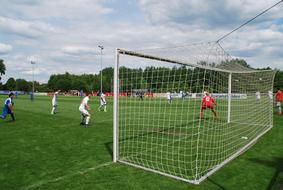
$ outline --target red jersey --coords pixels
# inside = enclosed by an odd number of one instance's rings
[[[278,102],[282,102],[283,98],[283,92],[280,90],[278,90],[276,97]]]
[[[212,107],[215,103],[214,97],[213,99],[211,96],[204,96],[202,100],[202,106],[205,107]]]

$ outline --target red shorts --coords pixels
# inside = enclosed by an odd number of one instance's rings
[[[202,106],[201,110],[204,110],[208,108],[210,109],[214,109],[213,105],[209,105],[205,106]]]

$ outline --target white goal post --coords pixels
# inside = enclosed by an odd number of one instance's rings
[[[200,183],[223,166],[250,148],[258,139],[273,127],[273,83],[275,72],[271,70],[255,70],[240,64],[241,60],[231,58],[218,44],[209,43],[163,49],[156,49],[133,51],[116,49],[114,76],[114,105],[113,136],[113,161],[122,163],[156,173],[194,184]],[[205,102],[207,97],[210,97],[211,105]]]

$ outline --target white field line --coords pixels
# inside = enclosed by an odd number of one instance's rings
[[[67,179],[68,178],[72,177],[76,175],[83,175],[89,172],[94,171],[96,170],[110,165],[114,163],[111,161],[112,162],[107,162],[94,167],[88,168],[84,170],[75,172],[70,174],[69,174],[59,177],[49,180],[44,180],[38,181],[38,182],[24,188],[22,189],[25,190],[29,190],[34,188],[39,187],[43,185],[56,182]]]

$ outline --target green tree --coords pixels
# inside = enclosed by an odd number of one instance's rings
[[[38,84],[36,87],[37,91],[40,92],[51,92],[54,90],[49,89],[47,84]]]
[[[47,84],[48,88],[52,90],[53,91],[57,90],[56,88],[55,90],[55,86],[56,84],[58,79],[58,75],[51,75],[49,79]]]
[[[235,59],[230,62],[235,63],[236,63],[242,66],[247,68],[251,68],[251,66],[243,59]]]
[[[1,76],[4,75],[5,75],[6,68],[4,62],[4,60],[0,59],[0,79],[1,81]]]
[[[88,91],[88,87],[86,83],[86,82],[79,78],[75,79],[74,78],[72,85],[72,90],[79,90]]]
[[[20,91],[29,92],[32,88],[30,84],[26,80],[22,79],[17,79],[16,82],[16,89]]]
[[[9,91],[16,90],[16,82],[14,78],[9,78],[6,83],[6,87]]]
[[[72,90],[72,81],[71,81],[66,78],[60,78],[55,85],[55,89],[59,89],[63,91],[67,91]]]
[[[274,81],[274,89],[275,91],[279,88],[283,89],[283,71],[277,70]]]

